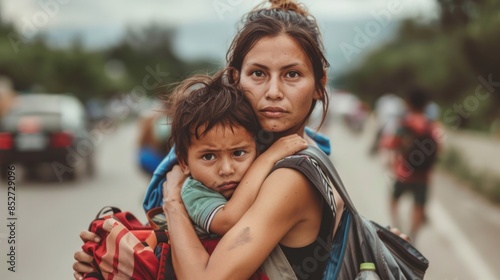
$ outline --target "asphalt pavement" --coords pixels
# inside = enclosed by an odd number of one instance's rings
[[[78,236],[79,232],[85,229],[101,207],[111,205],[136,213],[139,219],[146,221],[140,205],[149,179],[139,171],[135,162],[137,131],[135,123],[120,125],[116,132],[102,135],[102,139],[95,144],[97,155],[97,172],[94,178],[87,178],[73,182],[60,182],[47,180],[27,181],[21,179],[23,169],[19,168],[16,181],[16,226],[14,231],[9,230],[7,216],[7,187],[5,181],[0,183],[0,280],[45,279],[72,279],[73,254],[82,244]],[[415,244],[431,262],[426,279],[482,280],[500,279],[500,267],[497,261],[500,257],[500,244],[497,239],[500,232],[500,209],[471,192],[459,182],[442,172],[436,172],[432,178],[432,189],[429,204],[429,220]],[[339,123],[334,122],[323,131],[332,139],[332,159],[336,166],[360,212],[381,224],[389,224],[388,213],[388,196],[390,188],[390,177],[378,158],[368,157],[368,149],[373,131],[369,125],[361,134],[352,133]],[[10,248],[8,243],[10,235],[16,238],[15,259],[15,272],[9,271]],[[404,199],[402,207],[402,218],[411,206],[409,199]]]
[[[428,206],[428,220],[414,244],[430,260],[430,266],[426,275],[426,279],[453,279],[459,280],[472,279],[477,280],[500,279],[500,267],[497,262],[500,257],[500,243],[498,237],[500,230],[500,208],[473,192],[465,185],[441,170],[437,169],[432,176],[430,194]],[[332,153],[331,157],[346,185],[354,202],[360,211],[364,215],[382,224],[390,224],[389,213],[389,197],[392,184],[391,174],[384,166],[384,160],[380,157],[370,157],[368,151],[374,135],[374,127],[369,121],[362,133],[356,133],[350,130],[340,122],[334,120],[330,125],[322,130],[332,141]],[[412,204],[412,197],[404,196],[401,202],[402,231],[408,232],[410,212]],[[465,140],[459,139],[465,145]]]

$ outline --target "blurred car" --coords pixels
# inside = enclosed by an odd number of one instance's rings
[[[17,97],[12,108],[1,120],[0,133],[0,167],[2,171],[7,170],[6,166],[12,164],[19,164],[26,168],[28,174],[32,174],[40,163],[49,163],[56,176],[60,181],[64,179],[74,179],[84,174],[89,175],[93,174],[94,168],[93,163],[94,145],[90,140],[87,131],[88,127],[86,112],[84,106],[77,98],[68,95],[52,94],[25,94]]]

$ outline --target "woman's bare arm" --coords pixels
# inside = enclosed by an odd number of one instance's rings
[[[285,157],[294,154],[299,151],[307,148],[307,142],[301,137],[297,135],[290,135],[279,139],[265,152],[258,157],[247,171],[239,184],[232,197],[228,201],[224,207],[217,211],[210,225],[210,231],[217,234],[222,235],[226,234],[237,222],[251,206],[255,200],[262,184],[276,162]]]
[[[302,174],[290,169],[278,169],[267,177],[255,202],[248,211],[222,239],[210,257],[201,244],[193,229],[188,215],[180,199],[180,189],[183,184],[174,184],[174,180],[167,179],[168,184],[164,185],[165,193],[164,211],[166,212],[171,240],[174,266],[176,273],[180,279],[248,279],[259,267],[277,244],[284,239],[290,244],[294,242],[311,242],[316,238],[319,227],[319,222],[316,227],[300,227],[300,224],[307,224],[312,219],[320,222],[321,216],[321,208],[316,190]],[[302,232],[297,232],[295,228],[303,228]]]

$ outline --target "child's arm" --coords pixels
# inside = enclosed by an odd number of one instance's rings
[[[180,193],[183,202],[189,216],[195,225],[202,229],[204,229],[198,233],[205,232],[209,232],[209,225],[216,213],[227,203],[227,199],[221,194],[204,186],[202,183],[192,178],[187,178],[183,184]]]
[[[215,214],[209,227],[211,232],[221,235],[224,235],[238,221],[254,202],[262,184],[276,162],[285,157],[307,148],[307,142],[301,137],[297,135],[290,135],[279,139],[255,160],[247,171],[233,194],[224,207],[220,208]]]

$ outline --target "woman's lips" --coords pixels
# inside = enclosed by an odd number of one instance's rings
[[[283,116],[287,113],[286,112],[284,109],[277,107],[267,107],[261,110],[260,109],[261,114],[265,116],[265,117],[274,118],[278,118]]]

